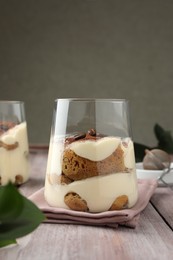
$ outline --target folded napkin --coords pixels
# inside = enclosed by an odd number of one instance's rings
[[[92,213],[75,211],[67,209],[59,208],[52,207],[48,205],[44,198],[44,188],[40,189],[28,198],[34,203],[42,210],[46,217],[46,219],[44,222],[48,223],[77,224],[89,225],[102,226],[117,227],[121,225],[133,228],[137,226],[139,220],[140,214],[144,209],[147,205],[149,201],[157,186],[157,180],[138,180],[138,189],[139,195],[137,203],[131,209],[127,209],[112,211],[108,211],[100,213]]]

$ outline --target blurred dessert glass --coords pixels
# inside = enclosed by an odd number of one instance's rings
[[[118,210],[132,207],[136,202],[138,197],[134,150],[133,142],[131,136],[128,101],[124,100],[104,99],[79,99],[59,99],[55,101],[49,150],[45,183],[45,198],[49,205],[56,207],[64,208],[79,211],[98,212],[102,212],[110,210]]]
[[[29,172],[28,151],[29,151],[28,144],[27,125],[26,121],[25,114],[24,102],[20,101],[0,101],[0,185],[5,185],[10,181],[15,184],[19,185],[27,181],[29,177]]]

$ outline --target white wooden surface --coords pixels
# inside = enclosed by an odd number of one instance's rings
[[[9,248],[0,249],[0,260],[60,260],[58,259],[66,260],[70,259],[81,260],[97,260],[108,259],[133,260],[138,259],[142,260],[151,259],[159,259],[163,260],[172,259],[173,255],[173,191],[168,188],[159,187],[156,191],[147,207],[141,214],[138,226],[134,229],[124,227],[120,227],[117,229],[102,227],[76,225],[42,224],[31,234],[19,240],[19,245]],[[21,187],[22,193],[28,196],[44,185],[44,181],[47,159],[47,151],[42,151],[31,153],[31,177],[29,181]]]

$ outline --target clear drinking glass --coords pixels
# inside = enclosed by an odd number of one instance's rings
[[[128,101],[124,100],[104,99],[75,99],[59,99],[55,101],[48,158],[45,182],[45,198],[49,205],[56,207],[64,208],[79,211],[98,212],[102,212],[110,210],[118,210],[132,207],[136,202],[138,197],[134,150],[133,142],[131,136]]]
[[[21,184],[28,180],[29,176],[28,150],[28,143],[27,126],[25,117],[25,113],[24,102],[20,101],[0,101],[0,185],[5,185],[10,181],[17,185]]]

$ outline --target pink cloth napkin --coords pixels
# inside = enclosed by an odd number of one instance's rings
[[[136,227],[139,221],[140,213],[144,210],[148,203],[157,186],[157,180],[138,180],[138,189],[139,195],[137,203],[131,209],[127,209],[114,211],[108,211],[100,213],[94,213],[82,212],[59,208],[52,207],[48,205],[44,198],[44,188],[40,189],[28,198],[34,203],[42,210],[46,217],[45,223],[79,224],[88,225],[102,226],[117,227],[121,225],[129,227],[134,228]]]

